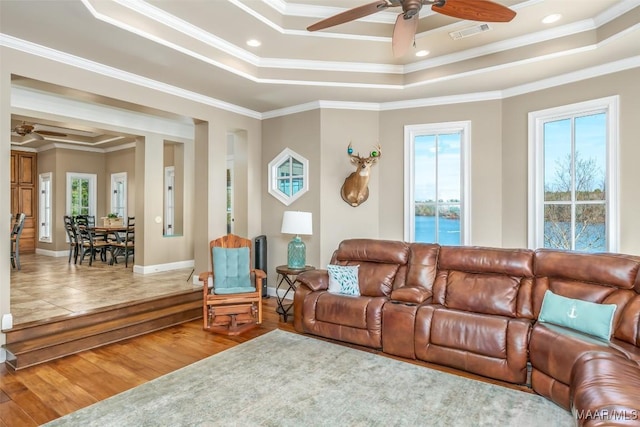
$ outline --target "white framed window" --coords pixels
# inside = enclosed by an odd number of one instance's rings
[[[51,243],[52,241],[51,225],[52,221],[52,173],[49,172],[39,174],[39,241]]]
[[[286,148],[269,163],[269,176],[268,178],[269,186],[268,190],[270,194],[288,206],[308,191],[309,186],[308,171],[308,160],[295,152],[288,148]]]
[[[75,216],[78,215],[91,215],[95,216],[96,212],[97,186],[97,175],[95,174],[69,172],[65,175],[67,180],[66,187],[66,205],[67,215]]]
[[[165,169],[165,176],[164,180],[165,190],[164,200],[165,204],[165,216],[164,235],[169,236],[174,235],[175,202],[175,170],[174,166],[167,166]]]
[[[117,173],[111,174],[111,209],[108,213],[114,213],[126,220],[127,214],[127,172]]]
[[[405,187],[404,201],[405,207],[404,230],[404,240],[412,242],[439,243],[445,245],[468,245],[470,241],[470,139],[471,123],[466,121],[404,126],[405,174]]]
[[[613,96],[529,113],[529,181],[528,244],[530,248],[547,248],[573,250],[589,252],[618,251],[619,240],[618,201],[618,124],[619,96]]]

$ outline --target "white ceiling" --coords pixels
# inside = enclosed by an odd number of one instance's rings
[[[394,58],[391,49],[391,35],[399,8],[391,8],[360,20],[312,33],[305,30],[308,25],[346,9],[372,2],[368,0],[136,0],[0,1],[0,43],[10,47],[34,52],[46,46],[46,54],[80,67],[104,67],[104,72],[130,73],[158,87],[170,88],[184,94],[195,93],[258,117],[269,117],[281,110],[319,101],[357,103],[371,103],[381,109],[431,102],[435,99],[454,99],[480,97],[506,97],[541,87],[640,65],[640,0],[503,0],[498,2],[518,12],[510,23],[489,23],[491,30],[454,41],[449,33],[479,25],[475,22],[457,20],[431,11],[429,6],[422,7],[414,48],[401,58]],[[558,12],[563,17],[554,24],[542,24],[542,17]],[[250,39],[261,40],[261,47],[249,47],[245,42]],[[418,50],[428,50],[431,54],[421,58],[414,56]],[[16,115],[15,120],[30,120]]]

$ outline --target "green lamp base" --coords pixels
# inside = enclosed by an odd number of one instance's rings
[[[288,262],[287,266],[291,269],[303,269],[306,264],[306,248],[304,243],[299,236],[295,236],[288,245]]]

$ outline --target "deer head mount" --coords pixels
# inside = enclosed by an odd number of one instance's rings
[[[353,207],[357,207],[368,199],[369,193],[368,184],[371,167],[376,164],[381,155],[381,146],[378,144],[375,150],[371,151],[369,157],[362,157],[358,154],[354,155],[352,146],[350,142],[347,151],[351,160],[357,169],[346,178],[341,189],[341,195],[343,200]]]

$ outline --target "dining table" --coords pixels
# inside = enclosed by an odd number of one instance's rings
[[[124,243],[124,234],[125,232],[132,230],[125,225],[97,225],[93,226],[84,226],[94,235],[94,239],[107,240],[114,240],[118,243]],[[122,251],[118,250],[116,251],[112,250],[112,256],[108,263],[110,264],[114,264],[115,258]]]

